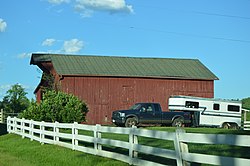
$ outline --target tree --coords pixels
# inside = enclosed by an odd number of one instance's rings
[[[4,110],[5,112],[10,113],[20,113],[24,110],[27,109],[30,103],[28,98],[26,97],[27,93],[23,87],[19,84],[16,84],[12,86],[11,87],[6,93],[6,97],[5,95],[2,102],[1,101],[1,106]]]
[[[242,107],[250,110],[250,97],[242,99]]]
[[[64,93],[59,91],[52,90],[50,91],[46,91],[43,96],[43,98],[40,104],[33,101],[28,109],[24,111],[21,115],[21,117],[28,119],[32,119],[38,121],[54,122],[56,121],[66,123],[78,122],[82,122],[85,121],[85,117],[88,110],[86,103],[82,101],[75,96],[71,94]]]

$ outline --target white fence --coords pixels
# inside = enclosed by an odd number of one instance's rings
[[[1,109],[0,112],[0,123],[4,123],[4,118],[3,109]]]
[[[247,114],[250,114],[250,110],[244,109],[242,109],[243,113],[243,130],[250,130],[250,121],[247,121]]]
[[[75,123],[71,124],[61,123],[49,123],[8,117],[7,122],[7,129],[9,133],[13,133],[38,141],[43,144],[45,143],[58,145],[91,154],[115,159],[135,165],[152,165],[157,166],[169,163],[155,163],[158,161],[150,161],[140,158],[140,153],[147,154],[164,158],[175,160],[177,166],[188,165],[193,162],[198,163],[203,163],[217,165],[223,165],[227,166],[234,165],[250,165],[250,159],[244,158],[236,158],[221,156],[210,155],[206,154],[190,153],[188,149],[188,143],[207,144],[221,144],[245,147],[250,147],[250,135],[232,135],[210,134],[204,134],[186,133],[182,130],[177,129],[176,132],[167,132],[133,128],[108,127],[97,125],[94,126]],[[174,145],[175,150],[166,149],[139,144],[138,137],[146,137],[148,138],[172,141]],[[115,140],[102,137],[103,133],[119,134],[128,135],[128,141]],[[109,151],[102,146],[112,146],[112,147],[124,149],[128,151],[127,155],[115,152]],[[82,134],[82,131],[87,131],[94,134],[91,136]],[[60,132],[60,129],[71,129],[71,133],[66,133],[64,130]],[[92,145],[92,147],[84,146],[83,141]]]
[[[13,117],[18,116],[19,113],[6,113],[2,108],[0,111],[0,123],[2,123],[6,124],[7,122],[7,118],[8,116]]]
[[[244,130],[250,130],[250,121],[244,121],[244,125],[242,126],[244,126]]]

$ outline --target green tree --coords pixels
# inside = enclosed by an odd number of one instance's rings
[[[250,110],[250,97],[242,99],[242,107]]]
[[[77,122],[81,122],[85,121],[85,117],[88,110],[86,103],[82,101],[75,96],[71,94],[64,93],[59,91],[59,92],[53,90],[51,91],[46,91],[43,96],[43,98],[40,104],[33,101],[28,109],[24,111],[21,115],[21,117],[23,117],[27,119],[32,119],[38,121],[55,122],[55,121],[67,123]]]
[[[20,113],[24,110],[27,109],[30,103],[28,98],[26,97],[27,93],[23,87],[19,84],[14,84],[16,85],[11,86],[11,88],[7,91],[5,96],[4,97],[2,103],[1,101],[1,106],[4,110],[5,112],[10,113]]]

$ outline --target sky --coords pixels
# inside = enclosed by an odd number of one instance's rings
[[[6,95],[6,91],[13,85],[18,83],[23,86],[28,94],[28,98],[35,98],[33,92],[40,81],[41,73],[37,66],[30,65],[31,53],[52,53],[82,55],[117,56],[140,57],[178,58],[193,59],[198,59],[216,75],[220,79],[215,81],[215,98],[232,99],[239,99],[250,97],[250,0],[27,0],[23,1],[17,0],[0,0],[0,100]]]

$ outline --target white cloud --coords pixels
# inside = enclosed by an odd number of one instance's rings
[[[76,2],[75,9],[83,13],[83,15],[87,15],[88,16],[91,11],[103,11],[113,13],[133,13],[133,10],[132,5],[127,5],[125,1],[126,0],[76,0]]]
[[[42,46],[52,46],[55,42],[57,40],[50,38],[47,39],[42,42]]]
[[[133,9],[132,5],[128,5],[126,2],[126,0],[47,0],[50,4],[57,5],[59,5],[63,3],[71,3],[70,5],[74,6],[75,10],[80,13],[84,17],[91,17],[94,12],[96,11],[100,11],[112,13],[126,13],[130,14],[134,12]],[[63,10],[59,10],[60,12]]]
[[[64,3],[69,3],[71,1],[69,0],[48,0],[49,3],[58,5]]]
[[[0,17],[0,32],[4,32],[7,27],[7,23],[2,19]]]
[[[76,53],[80,51],[80,50],[84,48],[84,42],[78,39],[74,39],[68,40],[65,41],[56,39],[49,38],[45,40],[42,43],[43,46],[52,46],[56,43],[54,42],[61,43],[61,49],[57,49],[53,47],[53,49],[44,51],[40,51],[25,53],[18,54],[16,57],[19,59],[22,59],[31,58],[32,53],[54,53],[58,54],[63,53]],[[1,68],[1,60],[0,62],[0,70]]]
[[[64,52],[69,53],[75,53],[80,51],[84,46],[84,45],[83,41],[77,40],[79,39],[72,39],[68,41],[64,41],[63,50]]]
[[[31,57],[31,53],[22,53],[18,55],[17,58],[22,59],[26,58],[30,58]]]

